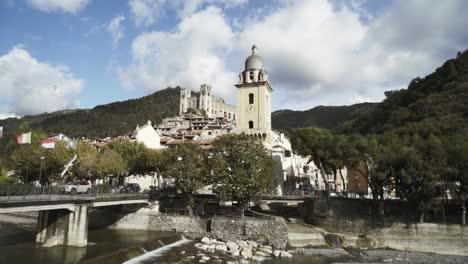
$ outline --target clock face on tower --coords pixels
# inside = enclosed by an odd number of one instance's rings
[[[252,104],[250,104],[248,105],[246,110],[248,111],[246,112],[250,112],[253,111],[254,108]]]

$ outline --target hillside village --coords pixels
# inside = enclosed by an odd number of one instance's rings
[[[271,154],[276,163],[272,177],[276,177],[277,187],[277,194],[307,194],[314,190],[318,191],[325,190],[326,186],[337,193],[347,190],[347,186],[351,187],[350,193],[358,193],[367,194],[367,186],[363,176],[356,171],[352,170],[353,177],[352,182],[348,183],[348,173],[346,168],[340,172],[341,177],[337,177],[337,173],[329,174],[324,177],[319,173],[319,169],[310,158],[298,155],[292,148],[290,140],[286,135],[271,128],[271,99],[273,95],[273,90],[268,79],[268,75],[263,63],[263,59],[257,53],[257,47],[254,45],[250,56],[246,59],[244,69],[239,75],[238,83],[234,85],[238,88],[237,106],[226,104],[223,99],[214,95],[215,90],[208,84],[200,85],[200,91],[193,96],[191,91],[183,88],[180,93],[180,106],[179,115],[163,119],[159,125],[154,125],[150,119],[146,124],[137,124],[134,131],[114,138],[96,139],[84,139],[99,150],[111,141],[135,141],[143,144],[153,151],[160,152],[167,148],[172,148],[187,142],[199,145],[202,149],[209,150],[217,137],[227,134],[244,134],[261,139],[265,147]],[[133,175],[126,178],[126,183],[139,183],[145,190],[154,185],[161,185],[162,179],[151,175]]]

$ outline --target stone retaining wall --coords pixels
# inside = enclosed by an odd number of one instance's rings
[[[326,232],[339,235],[343,238],[343,246],[363,248],[389,248],[400,250],[460,255],[468,255],[468,225],[432,223],[415,223],[417,219],[417,211],[409,204],[403,201],[385,200],[385,217],[377,217],[372,214],[372,201],[367,199],[318,198],[306,201],[307,214],[305,221],[310,224],[324,228]],[[446,220],[457,221],[457,206],[448,204],[445,212]],[[428,215],[431,221],[440,222],[440,213],[436,212]]]
[[[390,248],[398,250],[425,252],[429,252],[443,254],[464,255],[468,255],[468,226],[456,225],[447,225],[426,223],[422,224],[411,224],[395,223],[388,228],[371,230],[368,234],[357,239],[353,242],[348,240],[348,243],[351,242],[351,246],[374,248]]]

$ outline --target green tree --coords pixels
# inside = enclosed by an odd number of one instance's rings
[[[142,143],[127,141],[113,141],[105,147],[117,151],[121,155],[125,162],[128,169],[128,174],[143,174],[151,171],[154,167],[154,160],[151,156],[150,150]]]
[[[457,134],[445,137],[443,140],[443,145],[447,154],[447,167],[446,174],[448,185],[448,189],[453,199],[457,200],[459,202],[461,209],[461,222],[464,226],[466,223],[466,204],[468,200],[468,138],[462,134]]]
[[[98,152],[92,145],[88,143],[83,141],[79,141],[77,145],[76,152],[77,158],[73,165],[71,170],[73,175],[79,178],[89,178],[93,179],[94,177],[95,166],[98,159]]]
[[[55,149],[42,149],[42,153],[45,158],[43,166],[46,175],[49,180],[55,180],[61,181],[60,174],[64,169],[64,167],[74,155],[74,150],[67,147],[67,142],[61,141],[55,143]]]
[[[177,191],[181,193],[187,203],[188,208],[191,215],[194,204],[194,198],[196,191],[205,186],[207,182],[206,154],[197,144],[186,143],[174,148],[170,148],[164,152],[163,161],[160,171],[163,177],[174,179]]]
[[[47,138],[47,136],[42,130],[32,130],[28,123],[22,123],[15,132],[15,136],[9,137],[7,145],[7,149],[12,153],[9,162],[15,171],[15,176],[19,177],[22,182],[27,183],[41,179],[41,184],[47,182],[49,173],[46,167],[43,167],[45,163],[45,159],[47,154],[41,146],[41,140]],[[16,140],[16,135],[23,133],[31,132],[31,144],[18,144]],[[41,164],[42,157],[44,157],[42,162],[42,166]]]
[[[437,200],[442,194],[442,190],[440,174],[442,170],[440,158],[442,155],[438,151],[440,150],[438,141],[424,140],[414,136],[407,145],[401,148],[392,161],[394,186],[397,196],[404,199],[413,204],[419,209],[419,223],[424,222],[425,213],[430,209],[437,206]]]
[[[239,202],[241,206],[242,214],[249,201],[257,200],[261,195],[270,194],[275,190],[276,184],[272,173],[273,161],[270,154],[267,151],[260,140],[247,135],[237,135],[230,134],[219,137],[214,141],[209,160],[208,165],[210,172],[211,181],[214,191],[219,194],[221,199],[225,201],[235,201]]]
[[[34,181],[39,180],[40,170],[41,166],[41,162],[40,158],[42,155],[42,151],[40,147],[36,145],[32,144],[26,144],[15,149],[11,156],[11,162],[16,176],[20,178],[24,183],[28,183]]]
[[[7,170],[4,164],[3,165],[3,161],[0,160],[0,187],[7,185],[12,184],[15,182],[15,179],[11,177],[6,175],[7,174]]]
[[[334,136],[329,132],[325,130],[314,128],[306,128],[302,129],[297,129],[294,131],[294,135],[291,141],[293,148],[301,155],[308,157],[310,157],[310,161],[313,161],[318,167],[321,173],[322,179],[325,185],[326,190],[330,192],[331,188],[329,182],[326,175],[333,173],[332,168],[334,164],[332,164],[332,154],[330,148],[329,148],[332,144]]]
[[[103,179],[110,176],[118,177],[126,174],[127,169],[126,164],[121,155],[116,151],[112,149],[106,149],[98,155],[98,158],[94,166],[94,179]]]

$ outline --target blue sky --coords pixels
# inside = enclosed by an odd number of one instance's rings
[[[252,44],[256,43],[265,62],[273,89],[273,109],[308,109],[318,105],[347,105],[360,102],[383,100],[383,91],[403,88],[412,78],[430,73],[445,60],[454,57],[457,51],[468,48],[467,16],[463,12],[468,9],[468,1],[425,1],[421,0],[403,1],[283,0],[117,0],[109,1],[87,0],[3,0],[0,5],[0,117],[34,114],[70,108],[91,108],[100,104],[140,97],[166,87],[178,85],[196,90],[203,83],[213,84],[214,92],[231,103],[235,104],[235,83]]]

